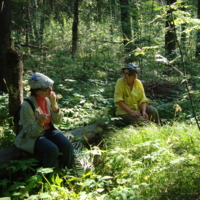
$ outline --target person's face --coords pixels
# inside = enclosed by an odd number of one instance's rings
[[[41,88],[37,90],[36,94],[44,98],[46,97],[50,97],[50,95],[53,90],[53,86],[50,86],[46,88]]]
[[[123,77],[126,82],[129,83],[133,82],[136,78],[136,74],[131,74],[128,69],[124,69],[123,72]]]

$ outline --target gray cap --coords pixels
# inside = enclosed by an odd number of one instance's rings
[[[53,85],[54,81],[48,77],[43,74],[39,73],[34,73],[29,77],[28,82],[28,83],[32,89],[43,88],[45,88],[51,85]]]
[[[122,70],[127,69],[131,69],[132,70],[136,73],[138,73],[137,67],[139,67],[137,65],[133,63],[130,63],[128,64],[124,67],[120,69]]]

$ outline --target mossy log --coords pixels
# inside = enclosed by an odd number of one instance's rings
[[[41,158],[39,157],[19,149],[13,145],[4,149],[0,150],[0,177],[5,176],[3,175],[7,176],[12,172],[6,169],[7,167],[12,168],[11,166],[15,165],[10,161],[15,160],[26,160],[32,158],[36,158],[34,159],[40,160]],[[71,136],[72,140],[73,143],[73,138],[78,138],[76,137],[83,138],[89,143],[89,144],[100,141],[100,140],[102,136],[103,135],[107,133],[107,126],[104,124],[93,124],[95,125],[91,125],[80,128],[64,133],[64,134],[67,138],[70,134],[72,137]]]

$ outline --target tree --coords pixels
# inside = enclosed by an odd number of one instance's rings
[[[8,89],[9,95],[9,112],[10,116],[13,116],[15,112],[17,107],[22,103],[23,96],[22,83],[22,73],[23,69],[22,58],[20,54],[18,52],[11,48],[11,32],[10,28],[11,22],[11,5],[10,0],[0,0],[0,6],[1,10],[0,15],[0,50],[1,54],[0,58],[1,68],[0,67],[1,73],[1,82],[0,87],[1,85],[1,91],[2,91],[6,92]],[[5,88],[5,84],[3,83],[6,83],[6,90]]]
[[[125,53],[127,53],[127,54],[133,50],[134,48],[131,42],[132,38],[131,21],[130,8],[129,1],[127,0],[120,0],[121,17],[121,25],[122,29],[123,41],[125,48]],[[124,61],[127,62],[129,62],[133,60],[131,59],[130,61],[130,58],[128,58]]]
[[[184,50],[185,50],[186,40],[186,32],[185,34],[186,27],[186,23],[183,23],[181,26],[181,46],[183,49]],[[181,5],[181,9],[184,13],[186,11],[185,6],[185,2],[182,2]]]
[[[78,10],[79,0],[74,0],[74,16],[72,28],[72,55],[74,58],[74,54],[75,56],[77,50],[78,34]]]
[[[176,0],[167,0],[168,10],[167,9],[166,20],[166,26],[165,41],[166,57],[169,59],[173,59],[175,56],[176,40],[175,29],[174,31],[175,27],[173,21],[172,13],[173,11],[171,7],[172,4],[176,2]]]
[[[197,32],[197,36],[196,49],[196,56],[199,60],[200,58],[200,31],[198,28]],[[197,16],[199,20],[200,18],[200,0],[198,0],[198,9]]]
[[[2,0],[0,0],[0,64],[0,91],[7,92],[6,83],[5,81],[7,80],[6,67],[6,55],[8,47],[12,46],[11,45],[10,29],[11,19],[11,5],[10,0],[6,1]]]

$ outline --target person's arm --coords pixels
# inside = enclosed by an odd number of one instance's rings
[[[140,109],[141,107],[142,116],[146,119],[148,119],[148,114],[146,112],[147,103],[145,102],[141,104]]]
[[[41,134],[44,130],[43,125],[43,120],[46,121],[45,116],[37,115],[37,113],[35,117],[35,111],[34,113],[29,103],[28,102],[24,102],[22,105],[20,113],[20,125],[22,125],[25,134],[31,137],[36,137]]]
[[[140,117],[141,115],[141,113],[140,112],[131,110],[123,101],[118,101],[120,102],[116,102],[121,108],[129,114],[135,117]]]

